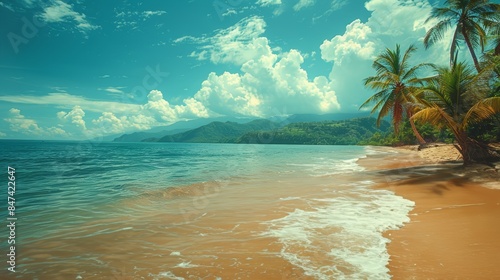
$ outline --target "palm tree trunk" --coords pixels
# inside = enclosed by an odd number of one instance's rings
[[[456,48],[457,40],[457,36],[459,32],[458,26],[455,30],[452,40],[452,44],[450,48],[450,68],[452,68],[455,63],[457,51]]]
[[[420,145],[425,145],[426,143],[425,139],[424,139],[418,131],[412,118],[413,114],[411,111],[411,109],[407,109],[407,113],[406,111],[412,130],[418,141]]]
[[[478,61],[477,57],[475,53],[469,37],[466,31],[462,29],[462,33],[464,37],[464,39],[466,43],[472,57],[475,67],[479,74],[480,71],[481,73],[481,68]]]
[[[416,137],[420,145],[424,145],[427,143],[418,131],[413,120],[412,121],[411,116],[409,120],[409,121],[414,134]]]
[[[488,146],[468,137],[465,131],[461,130],[461,131],[454,132],[456,140],[458,145],[454,145],[461,154],[463,159],[464,165],[470,164],[474,162],[487,162],[492,159],[494,155],[491,153],[491,149]]]

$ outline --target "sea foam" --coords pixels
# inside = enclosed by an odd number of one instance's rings
[[[296,209],[281,218],[265,222],[269,229],[261,235],[277,238],[282,245],[280,256],[295,266],[302,268],[306,275],[319,279],[391,279],[386,265],[390,259],[385,246],[390,241],[382,236],[383,231],[400,228],[405,222],[409,222],[408,214],[415,204],[386,190],[373,190],[368,187],[371,182],[357,182],[334,192],[331,197],[309,199],[308,203],[313,209]]]

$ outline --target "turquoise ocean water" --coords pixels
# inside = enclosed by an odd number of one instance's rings
[[[5,263],[0,275],[4,279],[388,279],[386,241],[381,234],[383,230],[397,228],[407,221],[413,203],[386,191],[369,189],[373,183],[357,163],[358,159],[377,152],[366,147],[354,146],[235,145],[231,144],[135,143],[24,141],[0,141],[0,157],[6,186],[8,165],[16,169],[16,274],[9,272]],[[8,253],[7,240],[2,237],[1,249],[4,256]],[[7,203],[0,211],[6,222]],[[10,234],[5,228],[1,234],[6,237]],[[8,196],[5,186],[3,197]]]

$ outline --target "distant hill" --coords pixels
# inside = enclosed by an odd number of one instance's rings
[[[171,135],[181,133],[210,123],[216,121],[231,121],[240,123],[243,122],[247,122],[253,119],[246,118],[224,117],[218,118],[212,118],[204,119],[204,118],[192,120],[184,121],[180,121],[170,125],[166,126],[156,127],[146,131],[142,131],[125,134],[119,136],[115,136],[114,139],[109,139],[115,142],[133,142],[150,141],[154,141],[163,137],[167,135]]]
[[[273,117],[268,120],[260,119],[255,123],[252,122],[244,124],[253,119],[245,118],[225,117],[205,119],[198,119],[186,121],[180,121],[168,126],[156,127],[150,130],[130,133],[115,137],[113,141],[118,142],[204,142],[208,143],[223,142],[234,142],[244,134],[259,131],[268,131],[275,130],[280,127],[297,123],[312,123],[328,121],[338,121],[367,116],[368,113],[363,112],[361,113],[341,113],[320,115],[310,114],[297,114],[286,117]],[[265,141],[262,134],[256,134],[251,137],[258,137],[253,140],[249,138],[241,141],[260,142]],[[274,125],[269,126],[270,122]],[[242,124],[246,125],[240,126]]]
[[[352,119],[358,118],[369,117],[370,113],[368,112],[358,112],[354,113],[338,113],[318,115],[314,114],[295,114],[288,117],[284,122],[288,124],[288,123],[307,122],[311,122],[332,121],[336,121]]]
[[[165,130],[158,132],[136,132],[128,134],[124,134],[118,137],[113,140],[115,142],[140,142],[150,138],[160,138],[166,135],[168,135],[180,133],[189,130],[187,129],[175,129],[173,130]]]
[[[277,123],[263,119],[255,120],[244,124],[233,122],[214,122],[189,131],[172,135],[167,135],[159,139],[158,142],[178,142],[201,143],[234,143],[240,137],[248,132],[257,131],[267,131],[276,129],[281,126]],[[152,139],[147,139],[148,141],[152,141]]]
[[[369,138],[375,133],[385,133],[392,127],[387,121],[382,121],[380,128],[376,126],[376,119],[372,118],[358,118],[349,120],[335,121],[311,122],[292,123],[273,131],[255,131],[247,133],[236,140],[237,143],[275,144],[296,144],[319,145],[356,145],[361,141]]]

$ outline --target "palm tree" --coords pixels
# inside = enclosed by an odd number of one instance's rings
[[[440,127],[445,126],[453,133],[457,142],[455,146],[461,154],[465,165],[475,161],[483,161],[488,159],[493,156],[492,151],[488,146],[470,138],[467,132],[467,128],[472,125],[500,113],[500,97],[487,97],[491,90],[490,88],[481,77],[485,72],[481,72],[478,76],[474,74],[472,69],[464,63],[456,63],[450,68],[442,67],[436,69],[438,75],[428,80],[428,84],[424,89],[427,96],[427,102],[422,103],[425,108],[416,113],[412,118],[417,121],[424,121]]]
[[[425,141],[417,130],[413,121],[410,117],[412,116],[414,105],[418,100],[416,93],[421,85],[421,81],[417,76],[417,71],[421,68],[430,64],[420,64],[410,68],[408,61],[412,53],[417,50],[412,44],[401,56],[400,45],[396,45],[396,50],[387,49],[375,59],[372,66],[376,71],[376,75],[365,79],[364,83],[366,87],[378,91],[361,105],[360,109],[365,107],[371,103],[375,103],[371,113],[378,111],[377,125],[380,125],[381,119],[391,113],[395,132],[397,134],[401,123],[405,115],[409,118],[412,129],[420,144],[425,144]]]
[[[444,7],[436,7],[432,9],[431,14],[427,19],[426,22],[437,19],[438,23],[426,32],[423,45],[427,48],[444,37],[444,33],[451,27],[455,28],[452,39],[450,50],[450,65],[454,64],[458,46],[461,41],[465,41],[468,48],[477,71],[480,72],[481,68],[474,50],[479,46],[483,52],[487,39],[487,30],[496,28],[500,23],[499,16],[500,8],[500,4],[491,3],[487,0],[447,0]]]

